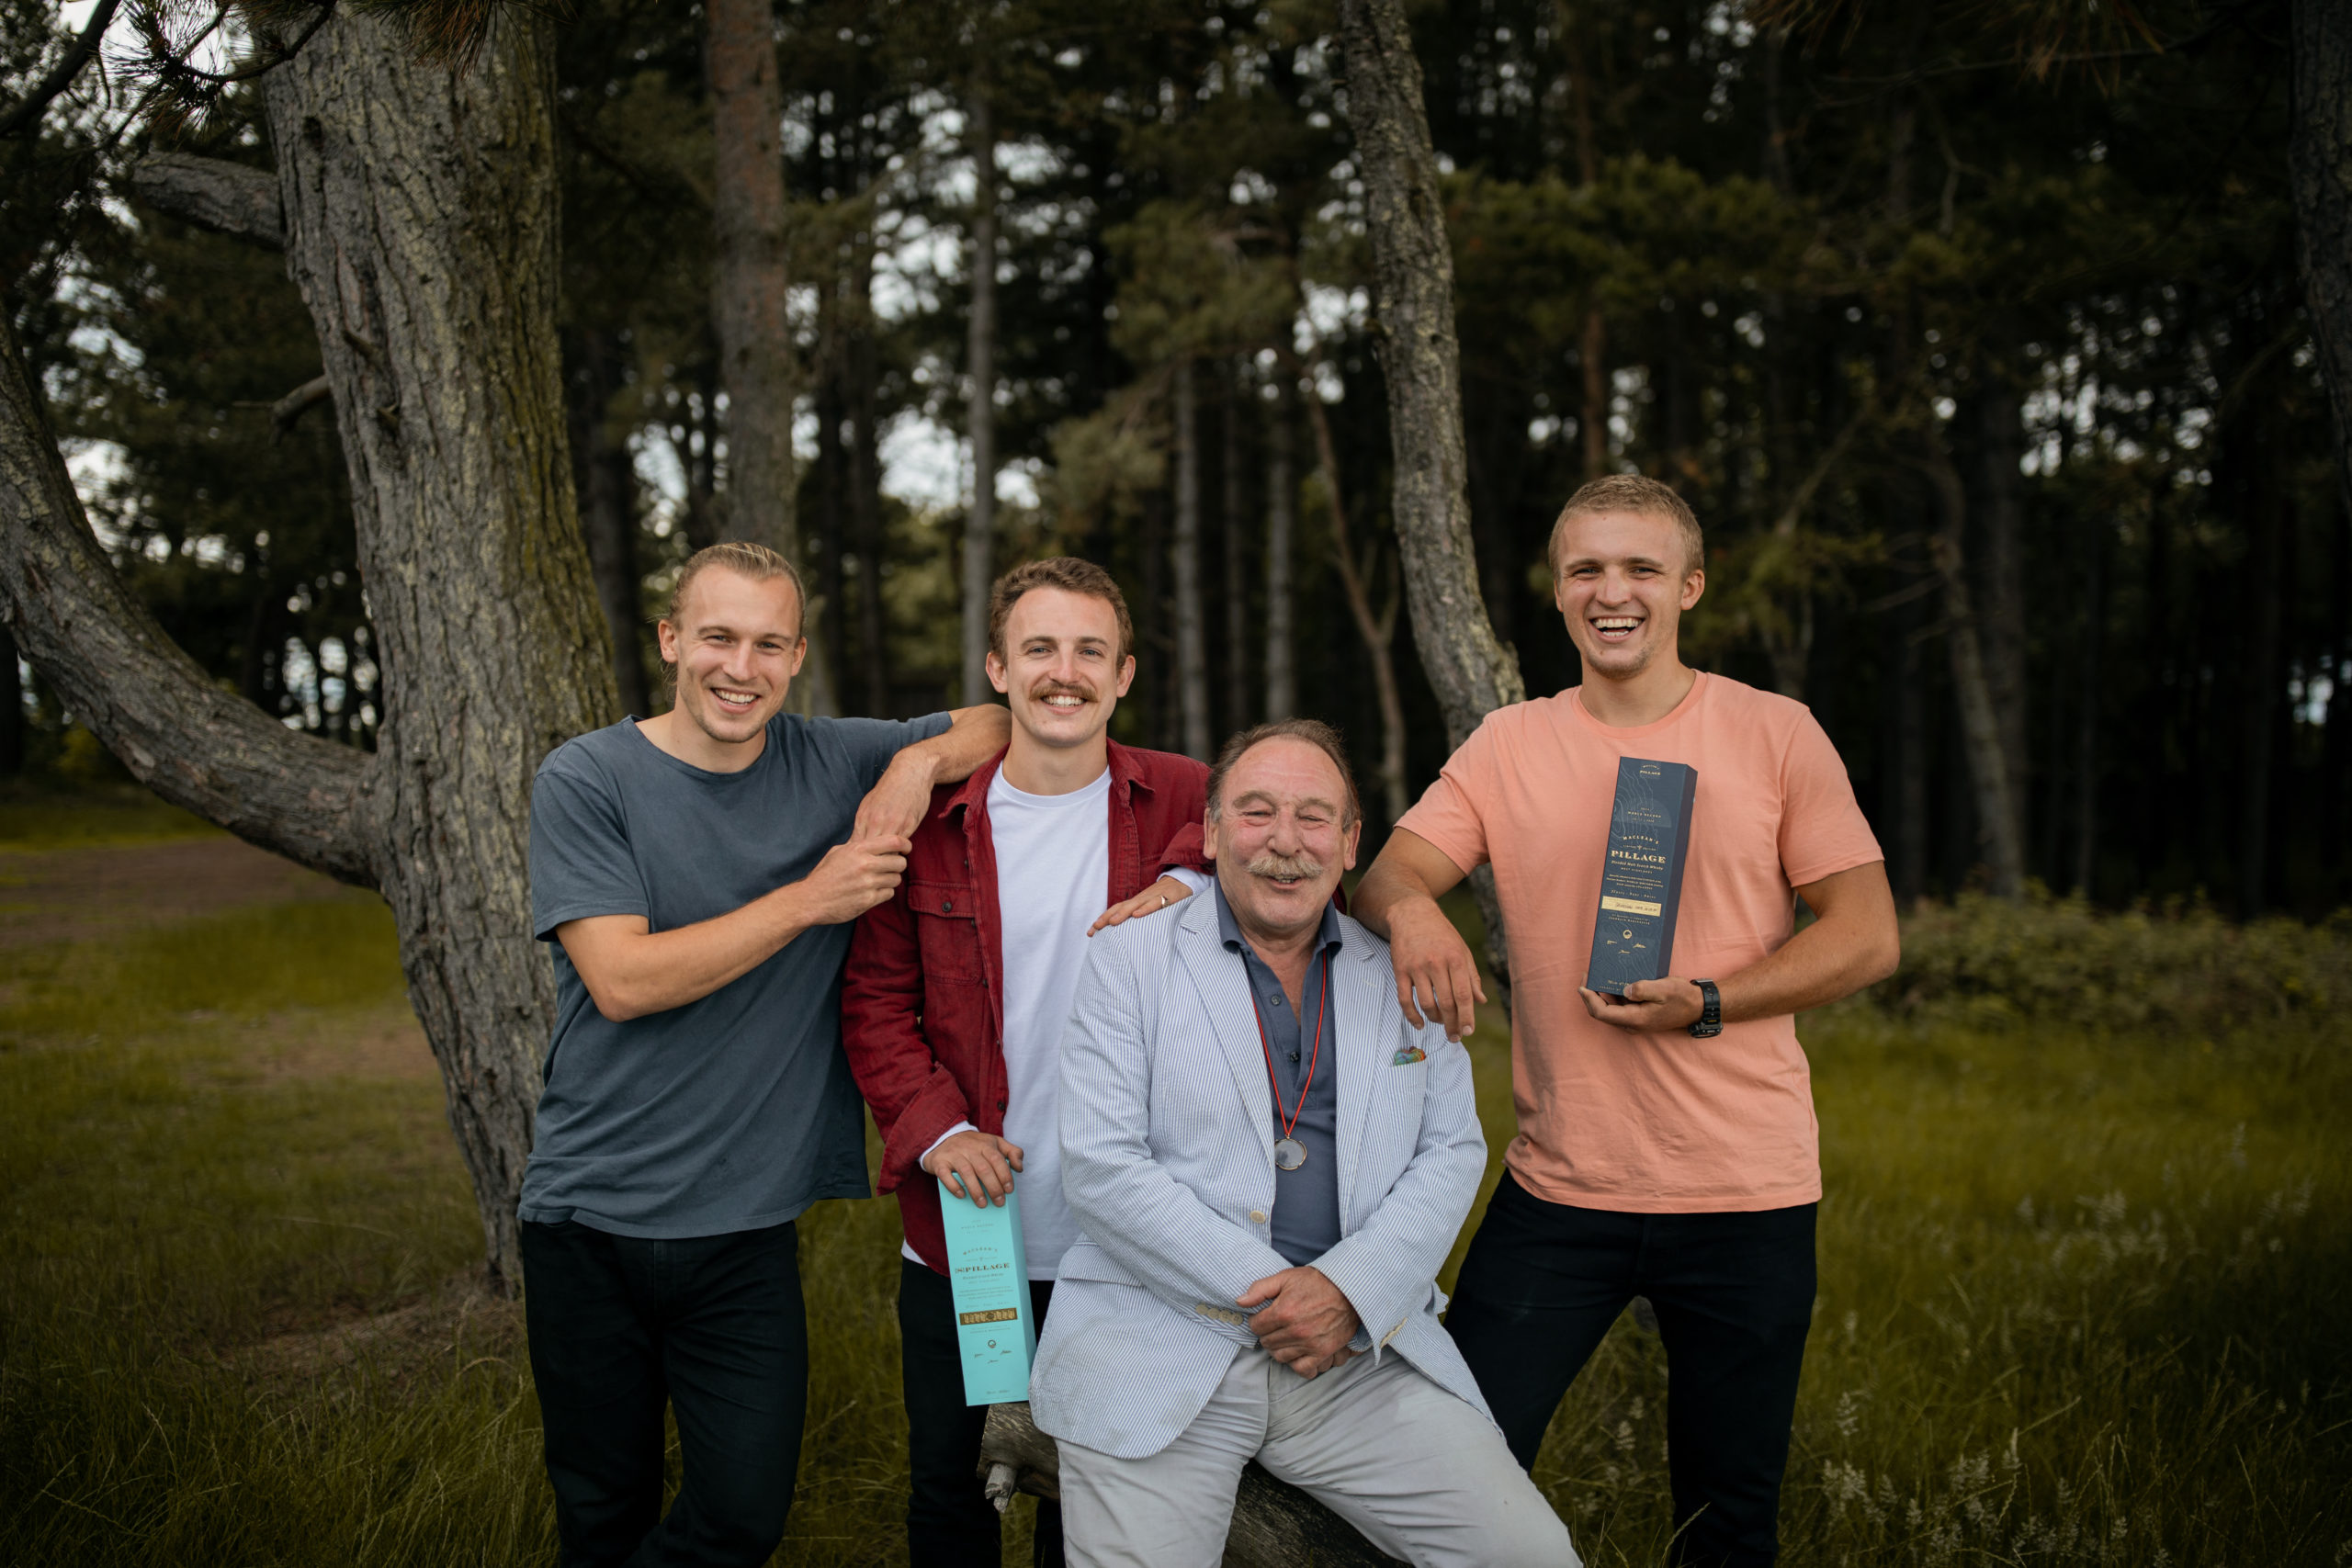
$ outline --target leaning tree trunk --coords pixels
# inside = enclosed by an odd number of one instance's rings
[[[371,782],[376,878],[395,914],[411,997],[445,1075],[452,1124],[475,1186],[494,1276],[519,1283],[515,1207],[554,1002],[553,971],[532,934],[526,858],[530,791],[538,760],[558,743],[604,723],[616,705],[609,644],[574,511],[555,323],[559,271],[551,34],[546,25],[507,12],[477,65],[460,73],[415,64],[394,26],[346,11],[267,81],[266,97],[284,199],[288,266],[316,324],[346,459],[361,566],[384,671],[386,711]]]
[[[2294,115],[2290,157],[2301,257],[2312,336],[2331,394],[2340,491],[2346,526],[2352,526],[2352,9],[2338,0],[2292,0],[2290,15]]]
[[[1985,668],[1978,619],[1969,586],[1964,544],[1967,506],[1964,487],[1938,431],[1924,434],[1922,469],[1936,497],[1939,522],[1928,544],[1941,585],[1951,675],[1984,851],[1996,897],[2014,899],[2023,896],[2025,876],[2022,820],[2010,788],[2011,770],[2003,747],[2001,721]]]
[[[1453,747],[1459,747],[1489,710],[1525,700],[1525,686],[1514,653],[1495,636],[1480,591],[1470,527],[1452,261],[1418,67],[1402,0],[1340,0],[1340,27],[1349,118],[1365,192],[1378,300],[1377,346],[1386,384],[1395,471],[1393,508],[1413,634]],[[1508,986],[1508,944],[1489,869],[1482,868],[1471,880],[1487,926],[1487,958],[1498,982]]]

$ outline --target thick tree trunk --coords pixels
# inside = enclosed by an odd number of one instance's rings
[[[444,1073],[452,1123],[476,1190],[494,1277],[519,1283],[514,1209],[554,1003],[552,970],[532,934],[526,863],[530,788],[538,761],[557,743],[603,723],[616,705],[610,649],[575,515],[554,320],[558,274],[552,51],[547,26],[507,12],[477,64],[460,73],[416,64],[396,23],[345,11],[266,81],[266,97],[286,211],[288,268],[316,323],[347,464],[361,566],[384,672],[385,716],[369,790],[374,832],[367,859],[395,915],[411,996]],[[346,777],[359,758],[338,750]]]
[[[2010,769],[2003,749],[2002,728],[1985,670],[1978,621],[1970,589],[1964,547],[1967,504],[1964,488],[1938,432],[1930,431],[1923,437],[1923,468],[1939,507],[1939,526],[1928,543],[1941,585],[1946,618],[1946,637],[1969,778],[1973,790],[1980,848],[1991,874],[1991,890],[2001,898],[2017,898],[2023,895],[2025,875],[2022,838],[2010,788]]]
[[[1492,708],[1524,700],[1526,688],[1515,658],[1495,637],[1479,588],[1464,491],[1465,465],[1453,270],[1431,142],[1403,0],[1340,0],[1339,17],[1349,118],[1364,186],[1378,299],[1377,344],[1386,384],[1395,472],[1393,509],[1413,636],[1445,722],[1450,747],[1458,747]],[[1508,942],[1487,869],[1471,879],[1487,925],[1487,958],[1498,984],[1508,987]]]
[[[1293,393],[1288,374],[1278,372],[1274,383],[1278,393],[1268,431],[1268,523],[1266,543],[1266,590],[1265,717],[1270,721],[1294,716],[1297,703],[1295,628],[1294,544],[1296,484],[1294,465]]]
[[[2293,193],[2299,228],[2299,247],[2312,334],[2331,394],[2340,491],[2345,503],[2339,525],[2352,528],[2352,8],[2338,0],[2291,0],[2290,28],[2295,112],[2290,152]]]
[[[599,600],[613,648],[613,671],[621,712],[640,716],[650,716],[650,696],[640,643],[640,578],[636,557],[636,481],[629,452],[611,436],[608,410],[620,380],[619,355],[608,333],[591,331],[577,334],[567,404],[582,527]]]
[[[992,581],[996,465],[994,401],[995,390],[997,222],[995,140],[989,95],[984,86],[973,92],[970,107],[970,130],[976,186],[970,229],[970,306],[967,350],[970,386],[967,417],[974,474],[962,559],[962,702],[968,706],[986,701],[991,689],[986,675],[989,601]]]
[[[1171,379],[1174,433],[1174,523],[1171,547],[1175,605],[1178,701],[1182,717],[1182,750],[1188,755],[1205,761],[1213,755],[1201,563],[1201,516],[1197,413],[1193,364],[1188,358],[1177,361]]]
[[[780,140],[783,110],[771,0],[711,0],[707,7],[707,57],[715,151],[711,313],[727,398],[728,457],[724,535],[773,547],[799,564],[793,440],[794,363],[789,322],[786,201]]]

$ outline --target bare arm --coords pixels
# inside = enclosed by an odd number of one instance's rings
[[[1351,913],[1372,931],[1388,940],[1400,1004],[1409,1023],[1420,1029],[1428,1019],[1442,1021],[1449,1040],[1458,1041],[1476,1028],[1475,1003],[1487,1000],[1470,949],[1435,901],[1461,882],[1466,874],[1444,852],[1408,829],[1396,829],[1355,892]]]
[[[1778,950],[1731,976],[1716,977],[1724,1023],[1776,1016],[1814,1009],[1842,998],[1893,974],[1900,960],[1899,924],[1883,863],[1872,862],[1798,887],[1796,891],[1817,918]],[[1637,1032],[1683,1029],[1701,1017],[1703,998],[1691,978],[1671,977],[1628,986],[1623,1001],[1587,989],[1581,993],[1589,1014],[1605,1022]]]
[[[931,793],[936,784],[961,781],[1008,745],[1011,727],[1008,710],[999,705],[986,704],[952,712],[950,728],[935,737],[902,748],[892,760],[882,777],[859,805],[851,842],[875,837],[910,839],[930,804]]]
[[[899,883],[910,844],[906,839],[875,837],[832,847],[807,878],[776,889],[728,914],[675,930],[652,933],[646,917],[631,915],[594,916],[563,922],[555,932],[601,1013],[617,1022],[687,1005],[739,978],[813,926],[845,923],[888,897]]]

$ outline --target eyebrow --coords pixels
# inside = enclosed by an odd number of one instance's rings
[[[1572,558],[1564,563],[1563,570],[1570,570],[1588,566],[1600,566],[1608,564],[1599,558],[1585,556]],[[1623,558],[1624,564],[1631,566],[1645,566],[1663,570],[1664,563],[1657,558],[1637,555]]]

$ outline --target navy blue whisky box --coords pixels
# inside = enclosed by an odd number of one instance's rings
[[[1626,757],[1620,763],[1587,983],[1590,989],[1621,998],[1629,984],[1668,976],[1695,799],[1696,772],[1688,765]]]

